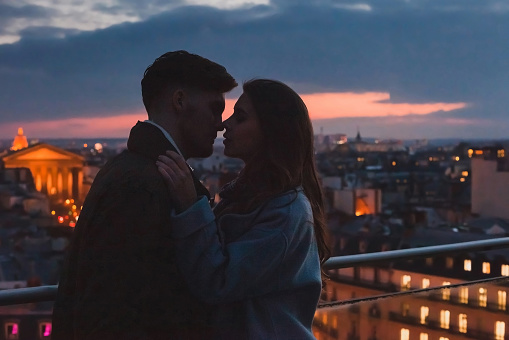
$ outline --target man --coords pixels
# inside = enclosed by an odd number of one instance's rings
[[[143,100],[149,120],[137,123],[132,129],[127,144],[128,149],[107,163],[98,174],[85,201],[62,273],[53,314],[53,340],[92,339],[203,339],[211,336],[207,327],[207,306],[197,302],[187,288],[175,265],[173,243],[167,232],[170,212],[174,207],[164,182],[155,164],[158,156],[169,150],[179,152],[185,158],[210,156],[213,150],[213,143],[218,131],[222,130],[221,116],[225,106],[224,93],[238,85],[224,67],[202,57],[183,51],[165,53],[146,69],[141,85]],[[195,177],[197,195],[210,195]]]

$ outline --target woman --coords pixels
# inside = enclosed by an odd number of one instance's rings
[[[212,213],[206,197],[196,197],[189,171],[184,159],[174,152],[167,152],[169,157],[161,156],[157,164],[168,186],[173,199],[178,202],[179,210],[174,212],[171,231],[176,240],[177,263],[193,294],[208,303],[214,304],[213,326],[219,333],[218,338],[229,339],[314,339],[311,329],[312,321],[321,290],[321,266],[328,257],[329,252],[325,241],[325,224],[322,193],[314,163],[313,132],[306,106],[298,94],[281,82],[271,80],[259,79],[246,82],[243,86],[244,91],[235,105],[233,115],[224,122],[224,155],[243,159],[245,166],[237,178],[223,188],[220,194],[221,200]]]

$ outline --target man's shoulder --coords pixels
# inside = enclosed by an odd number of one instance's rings
[[[106,163],[96,176],[93,186],[102,186],[106,185],[111,186],[142,186],[148,190],[160,188],[163,180],[157,169],[155,164],[151,159],[126,150]]]

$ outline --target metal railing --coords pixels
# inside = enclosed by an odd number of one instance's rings
[[[324,265],[325,270],[351,267],[367,264],[399,260],[408,260],[418,258],[429,257],[466,251],[486,251],[503,248],[509,248],[509,237],[495,239],[457,243],[444,245],[415,248],[363,254],[339,256],[330,258]],[[54,301],[57,293],[58,285],[48,285],[46,286],[11,289],[0,291],[0,306],[12,305],[48,301]]]

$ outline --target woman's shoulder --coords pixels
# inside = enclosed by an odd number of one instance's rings
[[[311,211],[311,206],[309,201],[307,197],[304,192],[303,188],[299,186],[274,196],[266,202],[266,208],[273,209],[286,209],[290,210],[294,213],[301,211],[304,213]]]

